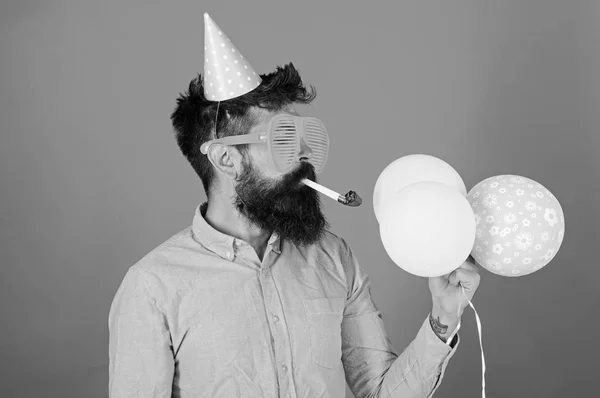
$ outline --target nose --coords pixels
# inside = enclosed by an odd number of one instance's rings
[[[305,160],[309,160],[312,156],[312,151],[303,138],[300,139],[300,144],[299,159],[300,161]]]

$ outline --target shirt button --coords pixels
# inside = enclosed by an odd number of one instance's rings
[[[279,321],[279,319],[278,315],[274,314],[273,317],[274,321],[277,322]]]
[[[287,367],[284,363],[282,366],[282,369],[285,373],[287,371]]]

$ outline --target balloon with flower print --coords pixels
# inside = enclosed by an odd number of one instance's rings
[[[515,277],[531,274],[545,266],[553,259],[560,247],[564,237],[565,225],[564,215],[559,202],[551,192],[539,183],[528,178],[514,175],[501,175],[482,180],[471,189],[467,197],[475,213],[476,231],[475,244],[471,254],[478,264],[493,273],[504,276]]]

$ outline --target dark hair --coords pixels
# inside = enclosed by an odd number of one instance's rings
[[[306,88],[303,83],[297,69],[290,63],[282,67],[277,67],[276,71],[269,74],[261,75],[262,81],[260,85],[253,90],[239,97],[220,102],[217,115],[217,102],[208,100],[204,94],[203,80],[201,75],[191,81],[187,92],[181,94],[177,100],[177,105],[171,116],[175,136],[180,149],[200,178],[203,184],[205,192],[208,198],[210,188],[215,176],[214,169],[207,156],[200,153],[200,147],[203,143],[212,139],[236,135],[247,134],[256,122],[253,114],[250,110],[254,107],[263,108],[275,112],[290,104],[296,103],[309,104],[316,96],[316,92],[313,86]],[[248,145],[238,145],[237,148],[245,157]],[[214,136],[216,115],[217,117],[217,131],[218,137]]]

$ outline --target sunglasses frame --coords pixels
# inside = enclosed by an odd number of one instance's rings
[[[210,140],[202,144],[200,150],[202,154],[206,155],[210,146],[215,144],[230,145],[256,144],[258,143],[269,144],[269,136],[273,125],[281,119],[291,116],[298,119],[298,116],[283,114],[282,115],[278,115],[271,119],[266,126],[266,131],[262,131],[239,135],[231,136]],[[329,136],[324,124],[320,119],[312,117],[301,117],[305,122],[310,120],[315,121],[322,125],[329,144]],[[302,138],[305,134],[305,131],[303,131]],[[299,138],[297,141],[297,145],[299,145]],[[272,151],[270,147],[268,151]]]

